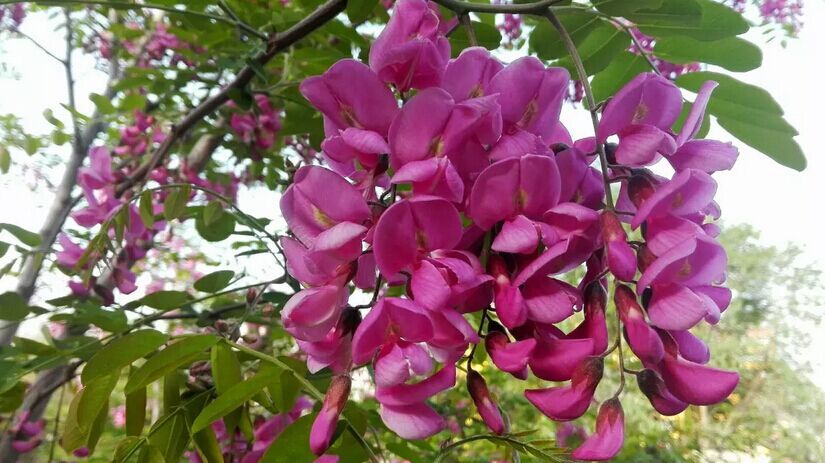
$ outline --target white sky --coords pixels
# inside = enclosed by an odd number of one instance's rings
[[[765,156],[741,144],[739,160],[733,172],[716,174],[719,185],[717,199],[723,210],[725,223],[750,223],[762,232],[764,242],[779,245],[792,242],[805,246],[805,259],[825,267],[825,163],[822,153],[825,143],[815,138],[824,133],[825,90],[822,84],[825,78],[825,1],[813,0],[805,4],[805,25],[798,40],[790,40],[786,49],[775,43],[765,45],[763,68],[736,77],[767,89],[785,109],[787,119],[800,133],[797,139],[808,157],[808,169],[800,173],[779,166]],[[67,120],[66,113],[55,103],[65,101],[65,85],[61,66],[25,40],[6,40],[0,43],[0,61],[7,63],[8,68],[0,72],[0,114],[14,113],[22,118],[27,129],[35,133],[49,131],[51,126],[42,117],[43,110],[52,107],[60,119]],[[7,175],[0,177],[0,222],[11,222],[32,230],[39,229],[52,195],[44,190],[32,191],[31,182],[24,178]],[[94,108],[85,96],[92,92],[101,93],[106,77],[94,70],[92,59],[78,53],[75,57],[78,101],[81,111],[88,113]],[[59,56],[63,53],[63,32],[53,32],[43,15],[31,15],[22,28]],[[278,214],[276,198],[256,194],[240,200],[252,215],[272,217]],[[819,365],[814,374],[818,384],[825,389],[825,336],[815,336],[808,358]],[[575,136],[586,136],[591,129],[580,108],[570,119],[565,119]],[[715,126],[709,136],[727,141],[737,141]],[[764,39],[757,28],[749,34],[751,40],[762,46]],[[10,288],[11,278],[6,278],[0,282],[0,289]],[[14,162],[21,162],[24,155],[14,152]],[[823,334],[824,327],[811,328]],[[55,154],[66,152],[57,148]],[[565,116],[572,113],[567,107]]]

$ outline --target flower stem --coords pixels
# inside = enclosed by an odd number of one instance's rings
[[[567,31],[550,8],[546,10],[545,16],[558,32],[569,54],[575,69],[577,76],[583,87],[587,104],[590,112],[594,131],[598,130],[599,120],[596,108],[596,103],[590,85],[585,68],[576,48],[575,44]],[[606,154],[603,143],[598,143],[596,146],[600,162],[605,192],[606,204],[607,209],[614,210],[614,202],[611,187]]]

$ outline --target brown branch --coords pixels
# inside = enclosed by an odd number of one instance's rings
[[[235,79],[217,93],[204,101],[184,116],[180,122],[172,127],[170,134],[152,155],[150,159],[139,167],[116,188],[116,193],[119,197],[127,190],[135,185],[143,182],[152,170],[158,166],[168,154],[174,144],[188,133],[194,126],[230,100],[230,95],[234,90],[238,90],[247,86],[255,76],[256,70],[261,68],[269,62],[275,55],[284,50],[322,26],[332,19],[345,9],[348,0],[329,0],[311,14],[288,29],[271,37],[266,50],[252,60],[253,64],[247,65],[236,75]]]
[[[471,12],[480,13],[504,13],[517,14],[544,15],[548,8],[562,1],[563,0],[542,0],[530,3],[494,4],[465,2],[460,0],[431,0],[435,3],[445,7],[460,15]]]

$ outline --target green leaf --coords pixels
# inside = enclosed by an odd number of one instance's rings
[[[154,208],[151,191],[146,190],[141,193],[139,201],[139,208],[138,208],[140,217],[146,227],[152,229],[155,223]]]
[[[9,413],[18,409],[22,404],[25,392],[26,392],[26,386],[21,382],[19,382],[8,390],[0,394],[0,413]]]
[[[158,449],[162,457],[161,462],[179,462],[189,443],[190,439],[186,416],[189,413],[202,409],[208,398],[207,394],[202,393],[197,395],[184,397],[180,405],[173,410],[163,415],[149,431],[149,440],[152,446]]]
[[[132,92],[127,95],[121,100],[119,105],[122,111],[131,111],[143,109],[146,105],[146,97],[137,92]]]
[[[233,271],[227,270],[219,270],[221,271],[216,271],[202,277],[195,282],[193,286],[197,290],[202,292],[215,293],[227,287],[231,281],[235,274]]]
[[[200,431],[192,433],[192,438],[196,449],[202,460],[206,463],[224,463],[221,446],[218,441],[215,433],[211,426],[208,426]],[[187,407],[186,412],[187,425],[191,429],[192,424],[199,410],[192,407]]]
[[[126,415],[126,420],[125,427],[127,435],[134,436],[139,436],[142,432],[146,418],[147,392],[146,387],[135,390],[130,393],[126,393],[125,403]]]
[[[529,46],[542,60],[553,60],[567,56],[567,51],[562,40],[555,28],[547,21],[540,21],[529,35]],[[580,45],[584,40],[600,22],[600,18],[591,12],[582,10],[557,13],[557,17],[569,34],[576,45]]]
[[[378,5],[378,0],[350,0],[347,4],[346,8],[347,16],[352,24],[359,24],[367,20],[371,16],[374,9]]]
[[[121,439],[116,448],[112,459],[112,463],[124,463],[129,460],[131,456],[135,455],[140,447],[146,440],[139,437],[130,435]]]
[[[0,230],[5,230],[11,234],[21,242],[33,248],[39,246],[41,243],[41,238],[39,234],[26,230],[16,225],[7,223],[0,223]]]
[[[703,71],[680,76],[676,81],[679,86],[696,93],[704,82],[713,80],[719,83],[708,103],[708,112],[715,116],[719,125],[743,142],[767,155],[782,165],[801,171],[806,168],[806,159],[800,147],[793,138],[798,133],[783,117],[783,110],[767,91],[757,86],[745,83],[725,74]]]
[[[270,446],[259,463],[312,463],[316,458],[309,448],[309,434],[317,413],[303,416],[288,426]]]
[[[626,84],[636,76],[641,73],[650,70],[649,66],[644,57],[626,51],[622,51],[616,56],[607,68],[595,75],[592,80],[591,85],[596,102],[604,101],[613,95]]]
[[[203,225],[210,226],[224,214],[224,208],[222,202],[215,200],[208,203],[204,208],[202,213],[203,219]]]
[[[164,207],[163,214],[167,221],[171,221],[180,217],[186,212],[186,208],[191,194],[191,185],[185,185],[179,188],[172,189],[164,201]]]
[[[144,388],[152,382],[195,360],[199,355],[217,343],[221,338],[212,334],[202,334],[185,337],[171,344],[147,360],[144,364],[131,374],[124,389],[127,394],[131,393]]]
[[[89,95],[89,99],[94,103],[98,111],[102,114],[106,115],[115,113],[116,109],[109,98],[105,96],[100,94],[93,93]]]
[[[83,393],[79,401],[76,417],[78,426],[84,431],[89,431],[101,410],[107,408],[110,396],[115,387],[120,376],[120,369],[114,369],[107,375],[96,378],[88,383],[84,384]]]
[[[280,372],[279,370],[263,368],[260,372],[253,377],[231,386],[227,391],[220,395],[212,402],[204,408],[195,420],[192,426],[192,431],[197,432],[210,425],[214,421],[221,418],[241,406],[269,384]]]
[[[655,10],[661,7],[663,0],[595,0],[592,3],[595,8],[608,15],[616,17],[623,17],[642,10]]]
[[[217,242],[222,241],[229,237],[234,232],[236,221],[232,214],[226,213],[222,214],[208,225],[204,222],[203,211],[196,219],[196,229],[201,237],[210,242]]]
[[[687,37],[674,36],[662,38],[656,41],[654,53],[657,57],[678,64],[684,64],[699,62],[716,65],[734,72],[743,72],[755,69],[761,66],[762,60],[762,54],[759,47],[743,39],[736,37],[730,37],[711,42],[704,42]]]
[[[0,320],[13,321],[19,321],[25,318],[30,312],[29,306],[23,298],[17,293],[13,291],[11,291],[0,294]]]
[[[498,48],[501,43],[501,35],[498,29],[492,25],[476,21],[472,21],[472,25],[478,45],[490,50]],[[449,38],[452,47],[453,55],[456,56],[463,50],[472,46],[465,27],[459,25]]]
[[[0,171],[4,174],[8,173],[11,165],[11,157],[9,151],[4,147],[0,145]]]
[[[224,343],[219,343],[213,346],[211,353],[211,357],[212,373],[215,385],[216,392],[220,395],[226,392],[233,386],[241,382],[243,378],[241,370],[241,365],[236,354],[228,344]],[[242,409],[238,408],[227,414],[224,419],[227,429],[235,429],[242,418],[241,413]]]
[[[111,342],[99,350],[87,363],[82,372],[81,377],[83,384],[87,384],[96,378],[105,376],[113,370],[124,367],[154,351],[167,340],[167,336],[155,330],[147,329],[133,332]]]
[[[274,404],[277,409],[283,413],[285,413],[292,409],[301,392],[301,385],[294,373],[284,369],[278,376],[276,380],[269,384],[268,388]]]
[[[0,359],[0,393],[4,393],[17,385],[22,375],[22,368],[20,363],[10,360]]]
[[[607,23],[602,23],[593,30],[577,48],[579,54],[585,69],[588,75],[593,75],[601,71],[607,67],[615,56],[627,48],[630,42],[629,36],[623,31]],[[570,57],[566,57],[559,60],[556,64],[566,68],[572,73],[576,73]]]
[[[118,374],[101,377],[78,392],[70,404],[65,423],[63,436],[60,440],[60,446],[70,453],[81,447],[88,447],[92,452],[102,432],[104,424],[108,418],[108,411],[109,397],[117,379]]]
[[[711,0],[664,0],[660,8],[653,10],[642,10],[631,14],[626,17],[634,22],[643,33],[659,38],[671,36],[685,36],[704,41],[714,41],[722,38],[735,36],[746,32],[749,27],[746,20],[737,12],[726,6]]]
[[[138,301],[141,304],[155,309],[164,311],[178,308],[185,304],[189,301],[190,297],[188,293],[182,291],[164,290],[148,294]]]

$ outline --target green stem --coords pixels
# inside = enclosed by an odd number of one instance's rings
[[[545,16],[558,32],[569,54],[579,80],[583,86],[586,102],[591,115],[592,124],[595,132],[598,130],[599,120],[596,108],[596,104],[590,84],[582,61],[579,55],[574,42],[566,29],[561,23],[551,9],[547,8]],[[608,165],[604,145],[598,142],[597,149],[599,157],[605,191],[606,203],[606,207],[610,210],[614,210],[614,203],[608,170]]]
[[[246,24],[223,16],[208,13],[178,9],[172,6],[144,3],[139,4],[135,3],[101,0],[55,0],[39,2],[32,0],[0,0],[0,5],[20,3],[42,3],[50,5],[60,5],[64,6],[79,5],[96,5],[124,10],[137,10],[148,9],[164,11],[171,13],[186,15],[212,20],[237,27],[243,30],[250,35],[254,36],[259,39],[266,41],[267,36]]]
[[[307,393],[316,400],[320,401],[324,401],[324,394],[321,392],[308,380],[304,376],[297,373],[288,365],[277,358],[258,351],[234,342],[226,340],[227,344],[244,353],[250,356],[274,365],[283,370],[290,372]],[[347,416],[345,412],[342,416],[343,421],[345,422],[350,433],[368,453],[372,462],[377,463],[379,461],[373,450],[357,430]]]

